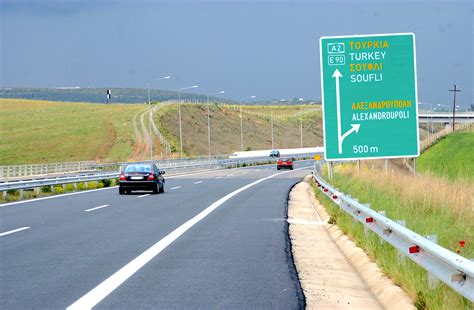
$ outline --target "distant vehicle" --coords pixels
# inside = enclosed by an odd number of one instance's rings
[[[279,158],[280,156],[280,152],[277,150],[273,150],[271,151],[269,156],[272,157],[274,157]]]
[[[284,168],[288,169],[293,170],[293,159],[291,158],[282,158],[278,160],[277,165],[277,170]]]
[[[165,178],[164,180],[163,174],[165,174],[165,171],[159,170],[155,164],[130,164],[123,167],[120,174],[119,181],[119,195],[128,194],[133,190],[150,190],[155,194],[164,192]]]

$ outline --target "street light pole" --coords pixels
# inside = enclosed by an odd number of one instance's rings
[[[149,137],[150,155],[150,161],[154,160],[153,159],[153,144],[151,127],[152,117],[152,113],[150,95],[150,83],[148,83],[148,96],[149,114]]]
[[[303,148],[303,114],[301,110],[301,106],[300,108],[300,130],[301,144],[301,148]],[[302,98],[297,99],[301,102],[302,101],[304,101],[304,99]]]
[[[273,151],[274,147],[274,129],[273,112],[273,104],[271,107],[271,148]]]
[[[243,136],[243,123],[242,106],[242,100],[247,99],[252,99],[257,97],[254,95],[247,98],[244,98],[240,99],[240,123],[241,141],[241,150],[244,151]]]
[[[209,94],[207,94],[207,116],[208,134],[208,156],[211,157],[211,139],[210,120],[210,105]],[[226,92],[224,91],[220,91],[220,92],[212,94],[212,95],[223,94]]]
[[[179,88],[178,91],[178,104],[179,122],[179,127],[180,145],[180,158],[182,158],[183,143],[182,132],[182,127],[181,108],[181,101],[180,94],[181,90],[196,88],[199,86],[195,85],[194,86]]]

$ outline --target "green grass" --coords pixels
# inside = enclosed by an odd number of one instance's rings
[[[474,131],[467,131],[465,132],[457,132],[450,134],[431,147],[421,155],[417,161],[417,168],[419,172],[426,172],[441,176],[445,176],[452,180],[460,178],[464,178],[470,180],[474,180]]]
[[[332,184],[343,192],[357,198],[363,203],[370,203],[373,210],[384,210],[389,218],[396,220],[405,220],[407,227],[421,235],[437,235],[440,245],[452,251],[460,251],[460,255],[469,258],[474,257],[474,248],[471,242],[474,238],[474,216],[471,209],[474,187],[465,183],[455,183],[441,179],[423,176],[417,178],[395,173],[386,173],[364,169],[361,174],[357,174],[353,167],[345,166],[336,170]],[[353,238],[359,246],[363,248],[394,281],[405,289],[417,303],[417,307],[421,309],[470,309],[471,303],[443,284],[433,290],[428,289],[427,273],[420,267],[407,258],[405,263],[399,261],[397,251],[386,243],[381,243],[378,238],[372,233],[365,235],[363,227],[317,190],[318,197],[326,207],[343,232]],[[468,240],[467,246],[461,249],[457,243],[461,240]]]
[[[132,126],[132,119],[134,114],[144,109],[143,105],[130,105],[122,104],[104,105],[85,103],[55,102],[14,99],[0,99],[0,134],[2,141],[0,145],[0,165],[61,162],[90,160],[103,161],[123,161],[128,159],[133,152],[133,146],[134,134]]]

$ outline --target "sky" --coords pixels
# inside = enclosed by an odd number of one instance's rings
[[[472,0],[431,1],[427,0],[402,1],[386,0],[334,0],[330,1],[266,0],[253,1],[235,0],[159,0],[155,1],[133,0],[68,0],[0,0],[0,21],[1,48],[0,87],[120,87],[155,88],[172,90],[193,85],[199,85],[195,93],[210,94],[224,90],[226,98],[237,100],[255,95],[260,100],[291,98],[321,99],[319,55],[319,36],[339,35],[414,32],[416,36],[419,101],[434,104],[452,104],[452,93],[448,91],[455,82],[462,90],[457,96],[458,105],[467,106],[473,103],[473,54],[474,13]],[[168,75],[173,78],[164,81],[158,78]]]

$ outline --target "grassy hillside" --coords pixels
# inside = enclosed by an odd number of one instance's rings
[[[474,180],[474,131],[457,132],[450,134],[423,153],[417,161],[417,168],[419,172],[428,172],[440,176],[444,176],[450,179],[465,178],[470,180]]]
[[[134,151],[134,132],[132,128],[132,119],[135,114],[144,110],[143,105],[101,105],[86,103],[69,103],[12,99],[0,99],[0,134],[1,138],[0,151],[0,165],[31,163],[61,162],[86,160],[109,161],[127,160]]]
[[[322,124],[320,111],[315,111],[315,107],[311,106],[293,107],[294,106],[264,107],[260,106],[256,107],[243,106],[243,117],[244,149],[271,149],[271,109],[274,114],[274,148],[300,148],[300,126],[299,109],[306,111],[303,115],[304,147],[322,146]],[[241,150],[240,135],[240,114],[237,106],[223,106],[211,105],[210,113],[211,133],[211,154],[228,154]],[[187,155],[202,155],[208,153],[207,118],[207,106],[198,104],[182,104],[183,149]],[[174,150],[179,151],[179,136],[178,105],[169,105],[160,109],[154,118],[160,126],[168,141],[174,146]]]

